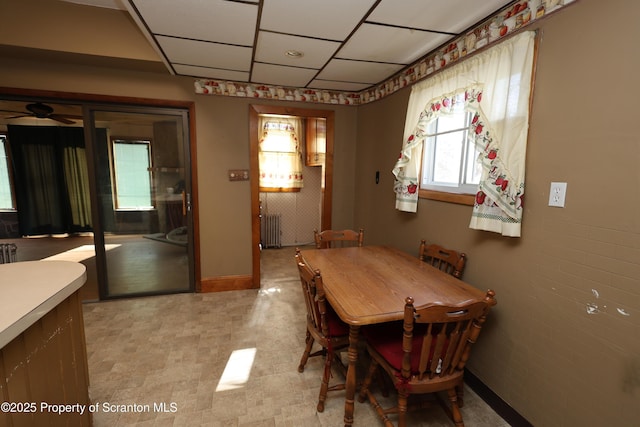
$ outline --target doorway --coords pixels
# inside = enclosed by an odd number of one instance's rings
[[[100,299],[128,296],[194,291],[194,279],[192,258],[191,193],[188,142],[188,119],[186,110],[110,106],[88,108],[89,125],[84,128],[93,142],[91,155],[93,159],[92,188],[100,226],[95,230],[96,256],[101,270]]]
[[[191,183],[194,140],[190,122],[193,116],[193,103],[135,99],[135,107],[129,98],[45,92],[16,90],[4,94],[0,99],[0,110],[5,110],[7,114],[0,114],[0,131],[7,133],[8,125],[41,126],[66,126],[80,129],[86,145],[87,197],[90,191],[91,228],[81,236],[73,231],[63,245],[59,235],[38,239],[35,252],[34,240],[25,238],[21,230],[11,237],[19,246],[19,260],[27,260],[26,256],[41,258],[76,260],[87,266],[88,281],[83,290],[83,299],[89,300],[195,291],[197,281],[197,237],[193,232],[195,225],[193,205],[197,202]],[[128,186],[123,176],[116,176],[115,163],[127,174],[132,172],[126,165],[126,160],[146,157],[148,164],[129,180],[133,187]],[[24,117],[20,113],[28,105],[41,102],[54,109],[55,117]],[[147,175],[145,201],[139,200],[140,173]],[[53,242],[50,250],[44,248],[48,242]],[[73,124],[51,119],[71,120]],[[13,215],[21,208],[15,206]]]
[[[334,133],[334,111],[260,105],[250,105],[250,167],[252,230],[252,276],[254,288],[260,288],[261,220],[260,191],[259,176],[260,172],[259,157],[260,128],[259,130],[260,116],[268,115],[298,117],[304,119],[321,119],[325,128],[325,151],[322,162],[317,165],[321,167],[320,188],[320,229],[326,229],[331,228],[332,192],[333,184],[333,155]]]

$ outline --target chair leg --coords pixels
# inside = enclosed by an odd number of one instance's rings
[[[298,369],[299,372],[302,373],[310,355],[312,347],[314,343],[314,339],[311,335],[307,329],[306,338],[306,344]]]
[[[358,402],[363,403],[367,397],[372,407],[386,427],[394,427],[392,421],[387,417],[387,413],[394,413],[393,409],[389,410],[385,410],[379,403],[369,388],[373,380],[374,375],[383,373],[379,366],[378,362],[374,359],[372,359],[370,366],[358,396]]]
[[[408,396],[409,394],[405,387],[398,390],[398,427],[406,427],[406,418],[408,406]]]
[[[457,400],[457,395],[456,388],[452,388],[447,391],[451,407],[450,409],[451,413],[451,417],[456,426],[457,427],[464,427],[462,416]]]
[[[325,358],[325,362],[319,398],[317,409],[318,412],[323,412],[328,391],[329,387],[329,381],[331,374],[331,366],[334,356],[333,352],[328,351]]]
[[[372,382],[374,375],[378,369],[378,364],[373,358],[370,364],[369,369],[366,375],[359,394],[358,400],[362,404],[365,400],[369,391],[369,388]]]
[[[464,389],[463,384],[459,384],[461,385],[456,386],[457,399],[458,403],[458,407],[461,408],[464,406]]]
[[[386,375],[382,368],[379,368],[377,373],[376,373],[378,384],[379,388],[380,386],[381,392],[383,397],[388,397],[389,395],[389,389],[387,385],[387,382],[385,381]]]

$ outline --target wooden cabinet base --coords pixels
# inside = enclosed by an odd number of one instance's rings
[[[82,309],[77,290],[0,350],[0,402],[3,406],[0,416],[0,425],[9,427],[58,425],[77,426],[92,426],[92,416],[89,409],[90,402],[88,393],[89,381]]]

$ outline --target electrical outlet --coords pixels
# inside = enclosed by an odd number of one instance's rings
[[[556,207],[565,207],[565,202],[567,183],[565,182],[551,182],[549,200],[549,206]]]

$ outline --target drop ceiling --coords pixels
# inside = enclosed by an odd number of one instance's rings
[[[379,84],[455,38],[465,34],[465,30],[493,15],[514,1],[508,0],[284,0],[66,0],[75,3],[126,10],[155,48],[171,74],[199,78],[290,87],[358,92]]]

